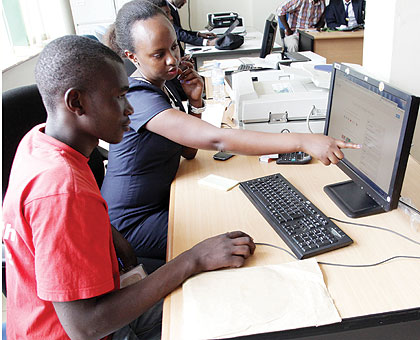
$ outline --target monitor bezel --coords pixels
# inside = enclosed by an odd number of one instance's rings
[[[261,48],[260,53],[260,58],[265,58],[265,56],[271,53],[273,49],[276,36],[277,28],[278,23],[276,17],[272,12],[268,17],[265,22],[264,31],[263,35]]]
[[[352,180],[385,211],[389,211],[396,208],[398,205],[404,177],[407,165],[419,107],[419,98],[408,94],[388,84],[361,73],[350,67],[339,63],[335,63],[332,71],[328,101],[326,122],[325,122],[324,135],[328,135],[328,131],[330,123],[330,116],[334,90],[335,81],[337,73],[339,72],[348,78],[353,77],[376,88],[381,92],[387,92],[400,98],[407,103],[398,143],[397,154],[394,164],[390,186],[386,193],[376,185],[372,180],[368,178],[345,158],[336,165]]]

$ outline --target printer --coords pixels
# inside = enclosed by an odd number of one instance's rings
[[[207,15],[208,19],[208,23],[206,27],[208,30],[218,35],[224,34],[229,27],[237,20],[240,21],[231,33],[237,34],[245,32],[245,28],[243,18],[238,15],[238,13],[232,12],[225,12],[223,13],[208,13]]]
[[[232,92],[235,109],[233,118],[236,125],[242,129],[266,132],[281,133],[287,132],[308,133],[323,133],[326,115],[329,90],[329,73],[314,70],[314,65],[307,65],[300,69],[289,67],[284,67],[280,70],[268,70],[255,72],[251,71],[245,71],[232,73]]]

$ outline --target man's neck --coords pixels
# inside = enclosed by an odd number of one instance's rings
[[[68,128],[62,128],[68,126],[67,122],[61,121],[58,119],[51,118],[51,116],[48,116],[44,132],[47,135],[54,138],[67,145],[84,155],[85,157],[89,157],[93,150],[98,144],[99,140],[96,138],[82,134],[76,129]]]

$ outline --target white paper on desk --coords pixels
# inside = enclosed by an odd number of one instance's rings
[[[216,62],[220,63],[220,68],[226,71],[233,70],[235,70],[243,63],[237,58],[233,59],[228,59],[218,60],[206,61],[204,65],[200,67],[199,71],[202,71],[211,70]]]
[[[206,108],[204,112],[202,114],[201,119],[219,128],[221,127],[221,125],[225,109],[225,105],[224,104],[212,103],[206,103]]]
[[[189,279],[183,284],[184,328],[184,338],[189,340],[210,339],[239,336],[329,324],[342,321],[335,307],[323,280],[322,273],[315,259],[309,259],[285,264],[223,270],[203,273]]]

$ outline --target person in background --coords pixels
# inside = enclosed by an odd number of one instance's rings
[[[329,4],[326,8],[325,14],[325,18],[327,26],[332,29],[342,29],[349,28],[364,24],[365,0],[330,0]]]
[[[285,36],[284,40],[285,48],[290,52],[294,52],[298,51],[299,43],[299,38],[298,29],[311,29],[322,28],[325,23],[324,18],[325,0],[289,0],[283,2],[278,8],[276,13],[285,29]],[[288,19],[286,19],[286,15],[288,15]]]
[[[35,71],[36,81],[47,111],[47,122],[33,128],[22,140],[17,149],[3,206],[3,239],[7,253],[7,338],[32,340],[93,339],[133,340],[138,339],[156,340],[161,338],[162,299],[189,277],[200,272],[227,267],[240,267],[255,250],[255,245],[249,236],[239,231],[226,233],[203,241],[180,255],[143,279],[120,290],[119,255],[125,267],[137,264],[131,247],[110,224],[107,207],[88,164],[88,157],[101,139],[111,143],[120,143],[124,132],[128,131],[133,109],[127,100],[128,83],[122,60],[110,49],[99,42],[80,36],[73,35],[59,38],[49,43],[40,54]]]
[[[166,248],[170,186],[177,172],[181,156],[187,159],[194,158],[198,148],[209,150],[228,151],[239,154],[258,155],[292,152],[302,150],[321,160],[325,164],[336,163],[344,156],[340,148],[350,147],[355,149],[356,145],[317,134],[283,134],[265,133],[246,130],[217,128],[201,120],[201,114],[205,109],[205,103],[202,98],[203,81],[187,61],[180,62],[180,54],[176,35],[172,25],[162,10],[147,1],[141,0],[134,0],[125,4],[118,13],[115,24],[116,41],[121,51],[137,66],[137,70],[129,79],[129,90],[126,96],[134,108],[129,131],[125,133],[121,143],[110,146],[107,172],[102,187],[102,193],[108,204],[111,221],[133,246],[138,257],[165,258]],[[170,87],[169,80],[176,78],[180,79],[183,88],[188,97],[188,115],[177,99],[177,93]]]
[[[213,33],[205,33],[193,31],[183,30],[178,10],[187,3],[187,0],[166,0],[171,12],[172,20],[177,37],[179,42],[187,43],[192,45],[201,46],[215,46],[217,36]],[[180,52],[182,57],[184,54],[184,50],[180,44]]]

